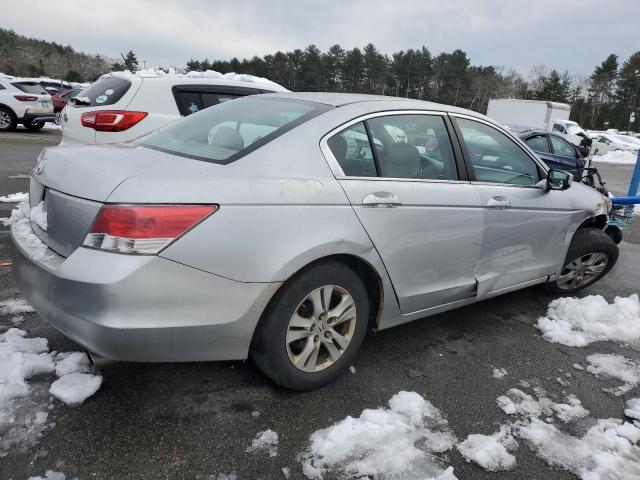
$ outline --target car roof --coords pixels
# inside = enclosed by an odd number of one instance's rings
[[[113,76],[129,79],[141,79],[145,82],[149,81],[165,83],[169,85],[185,85],[194,84],[213,85],[230,86],[261,89],[276,92],[282,91],[285,92],[289,90],[276,83],[264,78],[241,74],[221,74],[217,72],[210,71],[206,72],[190,72],[186,74],[171,73],[167,74],[161,71],[146,70],[142,70],[134,73],[128,71],[112,72],[103,75],[99,78],[106,78]]]
[[[482,118],[494,123],[496,122],[479,113],[458,107],[448,105],[408,98],[379,95],[348,93],[314,92],[285,92],[281,93],[270,93],[265,96],[307,101],[338,107],[354,104],[370,103],[379,106],[381,101],[389,104],[389,108],[383,110],[404,109],[430,110],[464,114]]]

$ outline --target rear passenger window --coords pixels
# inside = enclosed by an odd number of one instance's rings
[[[457,173],[454,156],[449,136],[443,118],[438,115],[429,115],[409,114],[378,117],[367,120],[376,148],[376,156],[379,163],[381,177],[398,178],[450,180],[457,180]]]
[[[205,108],[238,98],[245,95],[229,93],[221,93],[206,91],[190,90],[184,87],[174,88],[174,95],[180,115],[186,116],[197,112]]]
[[[327,143],[334,157],[337,161],[342,169],[345,175],[349,176],[366,177],[373,177],[377,176],[375,164],[371,148],[363,121],[351,126],[330,138]]]
[[[458,117],[457,122],[461,131],[464,143],[472,163],[476,181],[517,185],[535,185],[539,179],[537,166],[533,159],[511,139],[506,135],[491,126],[478,122]]]
[[[26,93],[42,95],[40,94],[47,94],[47,92],[39,83],[33,82],[13,82],[12,85],[22,91]]]
[[[528,139],[525,142],[533,151],[543,153],[550,153],[546,136],[539,135]]]

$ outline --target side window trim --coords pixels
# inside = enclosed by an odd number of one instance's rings
[[[444,183],[468,183],[471,179],[458,139],[454,137],[455,125],[449,118],[450,112],[438,110],[411,110],[394,110],[374,112],[362,115],[345,122],[329,131],[322,136],[320,142],[320,149],[332,172],[337,179],[344,180],[394,181],[411,182]],[[329,138],[358,123],[363,122],[367,131],[370,148],[375,152],[374,144],[367,124],[367,120],[378,117],[391,116],[394,115],[430,115],[439,116],[443,119],[454,155],[457,176],[457,180],[435,179],[391,178],[385,177],[361,177],[347,176],[332,153],[327,142]],[[376,169],[379,176],[379,165],[376,159]]]
[[[367,121],[363,119],[363,123],[366,133],[369,144],[374,162],[377,177],[382,178],[381,172],[380,161],[372,134],[369,126]]]
[[[524,148],[522,140],[511,135],[505,130],[491,123],[476,117],[468,115],[453,113],[449,113],[450,117],[452,118],[455,131],[462,148],[462,152],[468,173],[469,181],[473,183],[498,185],[521,188],[537,188],[536,186],[528,185],[507,184],[503,183],[478,181],[476,178],[471,158],[463,139],[462,133],[458,124],[457,118],[461,118],[480,123],[490,127],[512,139],[517,146],[521,150],[531,159],[536,166],[541,179],[547,178],[547,169],[540,163],[536,157],[531,155],[527,148]]]

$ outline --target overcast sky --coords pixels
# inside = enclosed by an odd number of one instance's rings
[[[347,49],[373,42],[384,54],[425,45],[435,54],[460,48],[466,51],[474,65],[491,65],[517,69],[526,76],[534,65],[544,64],[549,67],[587,75],[610,53],[617,53],[622,61],[640,48],[640,0],[352,0],[297,0],[182,0],[104,0],[99,2],[70,0],[55,5],[49,1],[31,0],[21,8],[15,8],[15,0],[0,0],[0,26],[12,29],[21,34],[70,45],[79,50],[116,57],[132,48],[147,64],[183,67],[189,58],[229,59],[234,56],[239,58],[301,48],[313,43],[323,50],[336,43]]]

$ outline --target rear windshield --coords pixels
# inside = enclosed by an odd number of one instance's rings
[[[94,83],[77,94],[75,104],[76,107],[95,106],[101,106],[112,105],[119,101],[131,86],[131,82],[122,78],[113,76],[98,80]]]
[[[248,96],[229,102],[225,102],[191,115],[139,140],[139,145],[181,156],[216,163],[226,164],[239,158],[271,141],[287,131],[330,109],[327,105],[311,102],[271,97]]]
[[[26,93],[42,95],[48,94],[48,92],[44,90],[40,84],[35,82],[13,82],[12,85],[22,91]]]

